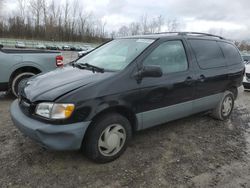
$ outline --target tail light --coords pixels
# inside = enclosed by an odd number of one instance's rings
[[[64,65],[63,60],[63,56],[59,55],[60,56],[56,56],[56,66],[59,67],[63,66]]]

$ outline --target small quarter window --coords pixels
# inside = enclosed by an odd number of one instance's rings
[[[234,45],[227,43],[223,42],[219,42],[219,44],[223,52],[225,57],[228,64],[229,65],[237,64],[242,63],[242,59],[239,52]]]

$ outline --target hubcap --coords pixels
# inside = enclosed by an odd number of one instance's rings
[[[109,126],[102,132],[100,137],[98,141],[98,148],[101,154],[105,156],[112,156],[116,154],[121,150],[124,145],[126,138],[126,132],[124,128],[119,124],[113,124]]]
[[[222,111],[223,116],[228,116],[230,113],[232,109],[233,101],[233,99],[229,96],[227,96],[224,100],[223,102]]]

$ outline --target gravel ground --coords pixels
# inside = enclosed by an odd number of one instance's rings
[[[215,187],[250,187],[250,122],[249,118],[250,106],[250,93],[245,92],[241,89],[233,113],[230,120],[223,122],[215,120],[204,114],[200,114],[176,121],[150,129],[136,133],[131,143],[126,151],[120,158],[113,162],[106,164],[96,164],[86,159],[81,152],[57,152],[44,149],[28,138],[23,135],[14,127],[9,114],[9,106],[14,99],[3,94],[0,95],[0,187],[123,187]],[[67,59],[75,57],[67,52]]]

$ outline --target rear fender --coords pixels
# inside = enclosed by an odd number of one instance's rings
[[[11,77],[15,71],[22,68],[29,67],[35,68],[41,71],[42,72],[43,72],[43,68],[38,64],[33,62],[21,62],[23,63],[19,63],[11,67],[9,76],[8,80],[12,79],[11,78]]]

